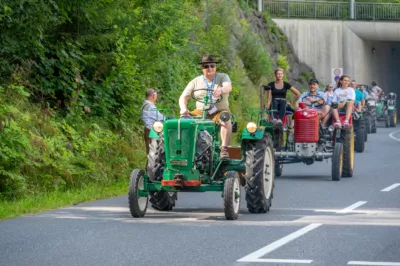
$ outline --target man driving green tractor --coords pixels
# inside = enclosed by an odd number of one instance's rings
[[[193,91],[202,88],[207,88],[207,92],[204,90],[196,91],[194,94],[196,98],[201,98],[208,93],[210,97],[210,104],[221,96],[222,100],[214,105],[212,109],[207,112],[207,118],[215,121],[221,125],[221,153],[220,155],[221,159],[229,159],[228,147],[232,130],[231,119],[225,122],[221,121],[220,116],[221,112],[226,111],[230,112],[229,109],[229,103],[228,98],[232,88],[231,81],[228,75],[224,73],[216,73],[216,64],[218,63],[213,55],[203,55],[201,63],[199,62],[202,66],[203,75],[197,77],[191,81],[189,83],[184,90],[179,100],[180,110],[180,115],[202,116],[202,110],[204,105],[202,102],[196,101],[196,109],[190,112],[187,108],[187,103],[190,98]]]

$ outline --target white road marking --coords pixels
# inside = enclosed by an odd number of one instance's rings
[[[262,257],[271,252],[288,243],[297,238],[318,227],[322,225],[323,224],[317,223],[312,223],[305,227],[286,236],[260,249],[236,261],[241,262],[252,262],[259,261],[261,257]]]
[[[284,263],[301,264],[308,264],[314,261],[312,260],[303,260],[285,259],[259,259],[257,258],[253,260],[246,260],[246,262],[253,262],[270,263]]]
[[[392,135],[394,135],[398,133],[400,133],[400,131],[396,131],[391,133],[390,132],[389,137],[397,141],[400,141],[400,139],[397,138]]]
[[[396,183],[386,188],[381,190],[382,191],[387,192],[399,186],[400,186],[400,183]]]
[[[366,201],[358,201],[360,202],[356,202],[356,203],[349,206],[335,213],[346,213],[351,211],[364,204],[368,202]]]
[[[378,266],[400,266],[400,262],[379,262],[361,261],[350,261],[346,264],[349,265],[361,265]]]

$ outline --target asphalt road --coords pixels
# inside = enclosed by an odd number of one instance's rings
[[[126,196],[83,204],[30,216],[0,222],[0,265],[69,265],[222,265],[400,265],[400,129],[378,128],[378,134],[370,134],[365,151],[355,156],[355,175],[351,178],[344,178],[339,182],[332,182],[330,176],[330,162],[318,162],[310,166],[302,164],[285,165],[282,177],[277,178],[271,212],[264,214],[252,214],[248,213],[243,199],[240,218],[236,221],[225,221],[220,193],[189,194],[180,193],[176,207],[172,212],[160,213],[149,208],[146,217],[134,220],[130,215]]]

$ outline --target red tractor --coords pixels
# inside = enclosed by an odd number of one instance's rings
[[[291,116],[294,120],[294,128],[288,123],[281,129],[275,129],[275,138],[274,142],[275,156],[275,168],[276,176],[280,176],[282,172],[284,164],[298,163],[302,162],[308,165],[312,164],[316,161],[332,158],[331,176],[333,181],[338,181],[343,177],[352,177],[354,165],[354,131],[352,118],[349,122],[351,126],[349,130],[336,129],[333,125],[332,117],[329,127],[325,128],[321,126],[318,110],[312,108],[317,105],[307,106],[305,102],[300,103],[302,109],[295,111],[292,116],[291,112],[287,112],[286,116]],[[339,112],[339,116],[343,124],[345,113]],[[264,98],[262,92],[261,105],[264,106]],[[333,103],[330,108],[337,108],[337,104]]]

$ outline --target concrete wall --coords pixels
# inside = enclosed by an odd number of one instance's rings
[[[288,38],[300,60],[310,66],[315,72],[317,77],[326,84],[331,82],[331,68],[338,67],[343,67],[344,73],[350,75],[351,79],[356,79],[358,83],[363,83],[370,84],[371,80],[377,81],[378,85],[387,92],[394,89],[399,90],[396,94],[400,95],[400,28],[399,23],[391,22],[377,22],[343,21],[286,19],[274,19],[278,27],[281,28]],[[397,53],[394,57],[391,52],[392,48],[396,48]],[[372,47],[376,48],[376,54],[372,54]]]

